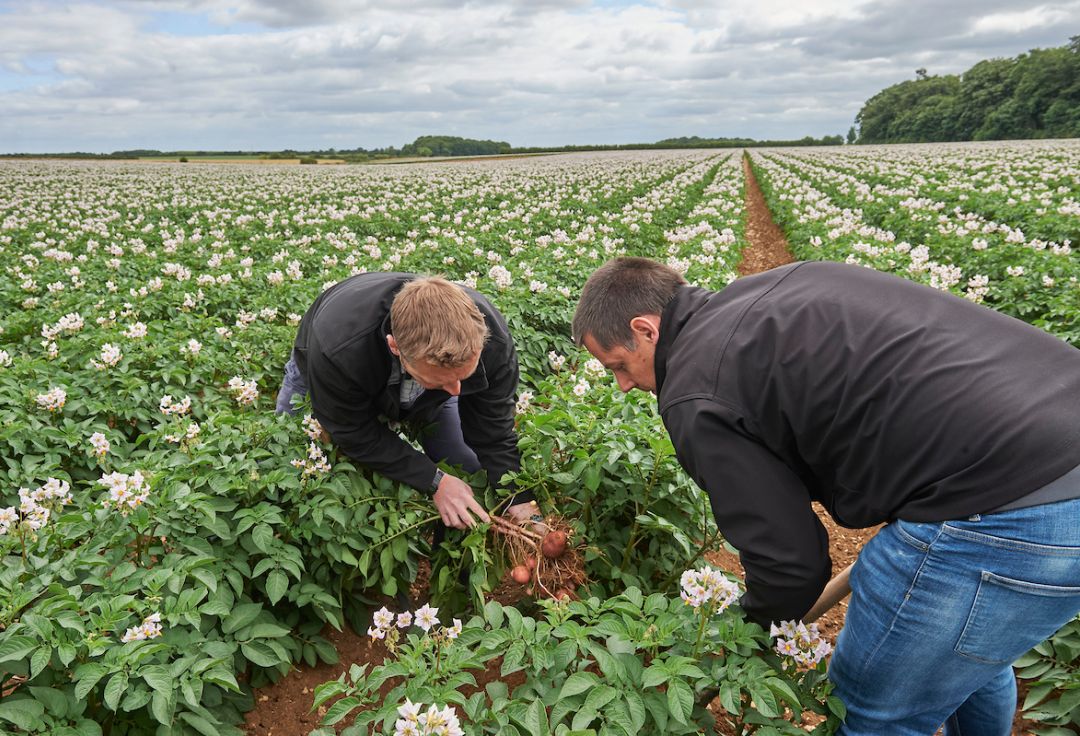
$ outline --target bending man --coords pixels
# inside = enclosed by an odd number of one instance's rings
[[[424,278],[405,273],[373,273],[354,276],[329,288],[318,297],[302,318],[277,403],[278,412],[293,413],[292,396],[310,393],[313,413],[342,452],[357,462],[423,492],[431,493],[444,525],[462,529],[490,519],[466,482],[436,467],[441,460],[471,472],[486,469],[490,482],[497,483],[505,472],[521,468],[514,425],[515,398],[519,375],[516,351],[502,315],[479,293],[436,277]],[[417,451],[389,425],[402,421],[419,433],[424,453]],[[521,520],[532,514],[536,506],[519,497],[506,513]]]
[[[620,388],[653,391],[681,464],[708,495],[719,529],[740,552],[748,586],[741,605],[761,625],[804,617],[831,574],[827,535],[810,504],[817,500],[842,527],[861,528],[891,522],[865,546],[850,576],[853,595],[829,670],[849,715],[840,733],[850,736],[931,735],[945,722],[947,734],[1009,735],[1016,699],[1012,662],[1080,612],[1080,351],[1033,327],[949,294],[861,267],[830,263],[797,263],[736,281],[719,292],[688,286],[677,272],[649,260],[629,258],[611,261],[589,277],[574,318],[574,337],[613,372]]]

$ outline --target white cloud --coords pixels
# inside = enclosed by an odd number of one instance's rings
[[[400,145],[421,134],[440,133],[507,140],[516,145],[647,141],[684,135],[772,138],[843,133],[866,98],[926,65],[933,73],[960,72],[983,57],[1018,54],[1036,45],[1061,45],[1080,19],[1080,0],[1056,4],[995,0],[938,5],[935,0],[809,1],[796,5],[778,0],[735,0],[726,4],[673,0],[652,3],[513,0],[479,3],[421,0],[392,4],[347,0],[296,3],[285,0],[242,0],[225,5],[207,0],[124,0],[110,3],[37,2],[18,6],[0,16],[0,142],[9,151],[112,150],[127,148],[277,149]],[[190,20],[182,33],[167,30],[177,18]]]
[[[991,33],[1016,33],[1042,27],[1048,27],[1067,23],[1075,19],[1075,13],[1071,14],[1065,7],[1039,6],[1024,11],[996,13],[979,18],[973,24],[972,30],[975,35]]]

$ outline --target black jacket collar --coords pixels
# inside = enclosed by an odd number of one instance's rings
[[[686,324],[695,314],[715,293],[699,287],[686,285],[680,287],[662,312],[660,326],[660,332],[654,355],[654,369],[656,384],[656,395],[659,396],[667,374],[667,361],[673,345]]]

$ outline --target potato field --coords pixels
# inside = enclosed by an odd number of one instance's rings
[[[844,710],[825,677],[829,645],[814,628],[788,622],[764,632],[739,613],[737,576],[708,565],[705,554],[724,547],[705,498],[680,468],[651,396],[620,393],[603,367],[571,342],[569,324],[581,286],[593,270],[615,255],[641,255],[665,261],[697,285],[719,290],[739,276],[746,240],[745,171],[753,172],[796,260],[843,260],[912,279],[1018,317],[1080,348],[1080,141],[765,149],[737,150],[639,151],[386,166],[304,166],[0,160],[0,734],[239,734],[257,691],[299,666],[338,660],[326,632],[347,626],[378,639],[386,660],[358,663],[308,696],[323,720],[318,734],[778,734],[833,733]],[[375,271],[438,273],[485,293],[508,320],[523,373],[516,414],[523,465],[512,484],[533,491],[544,514],[561,525],[586,581],[561,600],[505,582],[517,554],[496,525],[453,534],[432,556],[431,530],[438,517],[428,497],[363,469],[337,453],[309,417],[274,414],[274,401],[300,317],[322,289],[354,274]],[[1080,727],[1080,621],[1016,663],[1027,688],[1021,704],[1036,733],[1057,736]],[[487,509],[505,500],[473,478]]]

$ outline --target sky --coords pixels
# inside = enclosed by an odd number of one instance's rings
[[[131,150],[312,150],[399,147],[421,135],[448,135],[505,141],[515,146],[650,142],[680,136],[786,139],[846,133],[864,102],[885,87],[914,77],[919,67],[933,74],[961,73],[982,59],[1015,56],[1031,49],[1061,46],[1080,31],[1080,0],[714,0],[496,0],[464,3],[447,0],[97,0],[0,0],[0,153]]]

